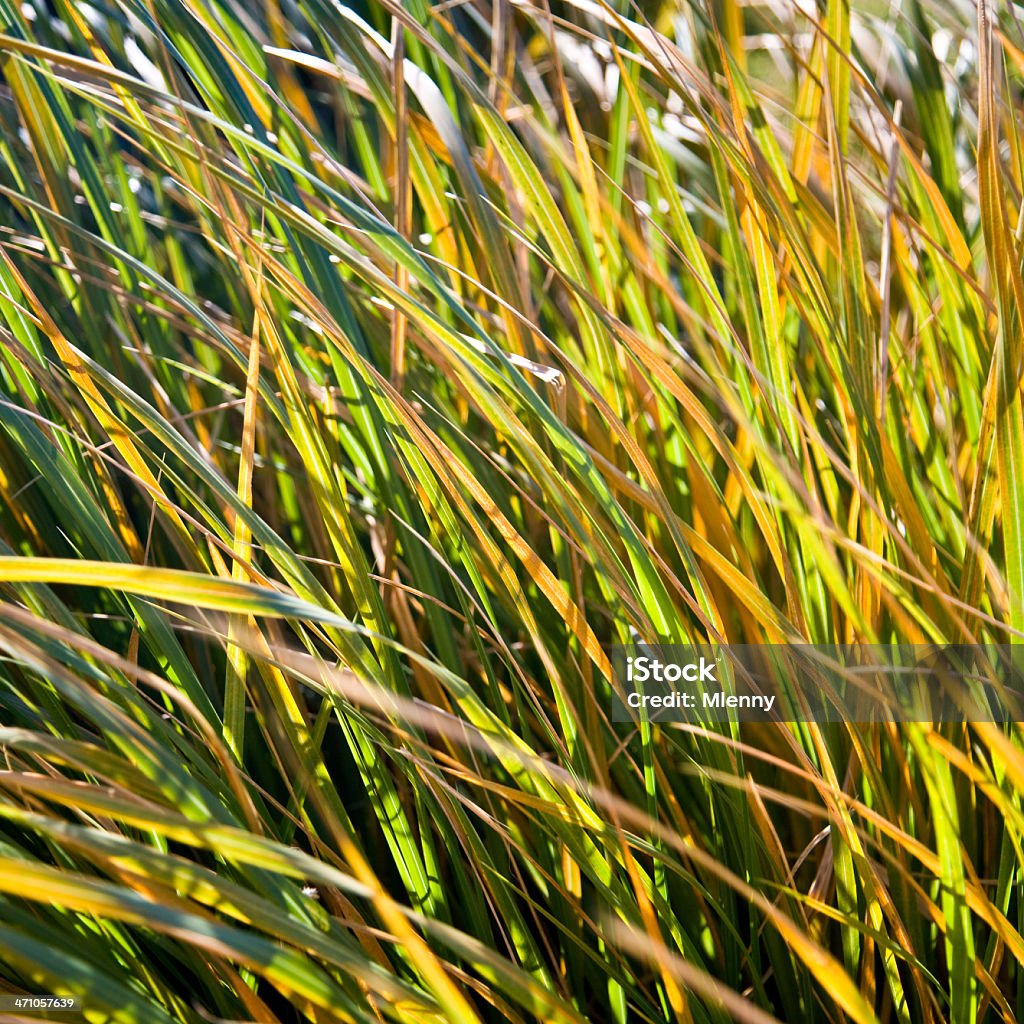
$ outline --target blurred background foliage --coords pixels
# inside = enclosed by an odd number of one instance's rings
[[[1020,727],[614,724],[608,645],[630,641],[1012,642],[1024,631],[1024,421],[1021,416],[1024,36],[1015,4],[798,2],[541,0],[222,2],[0,3],[0,990],[75,993],[89,1021],[830,1021],[1012,1021],[1024,1014]]]

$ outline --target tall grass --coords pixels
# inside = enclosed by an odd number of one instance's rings
[[[341,0],[0,1],[0,649],[0,990],[77,994],[89,1021],[603,1022],[1012,1021],[1024,1014],[1024,754],[1019,726],[628,726],[612,722],[609,644],[628,641],[1008,642],[1024,631],[1024,420],[1021,416],[1024,36],[1016,8],[924,1],[852,11],[850,4],[684,4],[511,0],[345,6]]]

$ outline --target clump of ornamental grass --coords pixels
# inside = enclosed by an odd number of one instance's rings
[[[1012,1021],[1024,1013],[1023,758],[1017,725],[632,725],[613,721],[609,646],[624,642],[1005,643],[1024,630],[1024,484],[1021,98],[1024,36],[1014,8],[953,4],[644,4],[580,0],[446,3],[112,0],[109,4],[0,0],[0,990],[74,994],[89,1021],[529,1022]]]

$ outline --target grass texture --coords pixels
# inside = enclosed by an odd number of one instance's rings
[[[1012,642],[1024,635],[1024,420],[1021,413],[1024,35],[1015,7],[918,0],[882,5],[596,0],[372,0],[360,8],[338,0],[0,0],[0,991],[74,993],[91,1022],[553,1022],[557,1024],[1012,1021],[1024,1016],[1024,749],[1019,725],[624,725],[611,721],[610,645],[631,639],[714,642]]]

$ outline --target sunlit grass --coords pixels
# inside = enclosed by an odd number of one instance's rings
[[[1012,642],[1024,631],[1024,484],[1021,92],[1024,36],[1013,10],[935,4],[614,6],[586,1],[353,6],[328,3],[0,3],[0,990],[76,993],[91,1020],[718,1022],[1013,1020],[1024,1014],[1023,757],[1018,726],[628,726],[611,721],[610,645],[632,639],[715,642]]]

